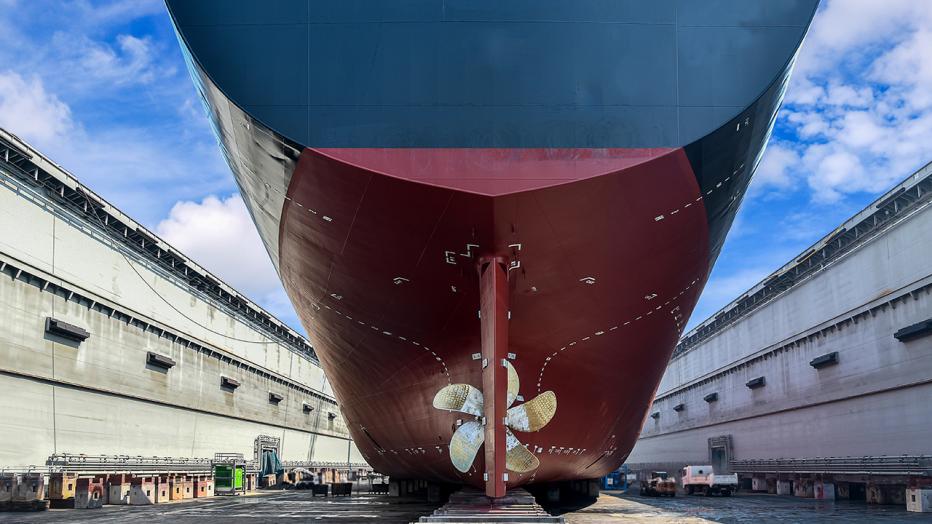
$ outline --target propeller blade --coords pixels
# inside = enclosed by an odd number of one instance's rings
[[[477,422],[473,421],[468,421],[459,427],[454,433],[449,445],[449,449],[451,461],[456,469],[465,474],[470,468],[480,447],[483,445],[485,436],[483,426]]]
[[[482,392],[476,388],[468,384],[451,384],[438,391],[433,400],[433,407],[439,409],[461,412],[477,416],[482,416],[483,410],[484,398]]]
[[[539,459],[522,444],[508,428],[505,428],[506,436],[506,468],[517,473],[526,473],[534,470],[538,468],[540,464]]]
[[[507,369],[507,388],[506,409],[512,406],[519,392],[520,381],[517,372],[509,361],[505,360],[505,366]]]
[[[532,432],[537,431],[545,426],[554,417],[557,407],[556,395],[551,391],[546,391],[529,401],[509,409],[506,414],[506,425],[514,430],[525,432]]]

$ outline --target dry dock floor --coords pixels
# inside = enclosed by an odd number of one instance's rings
[[[52,510],[36,513],[0,513],[0,523],[51,523],[210,524],[313,522],[349,523],[366,522],[393,524],[413,522],[433,511],[438,505],[425,503],[422,499],[390,498],[384,495],[358,495],[332,498],[312,497],[309,491],[270,491],[247,497],[217,497],[150,506],[108,506],[94,510]],[[664,523],[760,523],[764,522],[797,523],[909,523],[932,522],[932,514],[907,513],[902,506],[869,506],[864,503],[844,501],[829,502],[769,495],[741,494],[730,498],[702,497],[651,498],[617,492],[604,492],[596,502],[585,506],[550,508],[556,513],[562,514],[569,524],[635,523],[655,524]]]
[[[290,490],[286,491],[262,491],[252,496],[228,496],[197,499],[145,506],[105,506],[99,509],[86,510],[68,509],[51,509],[43,512],[23,513],[0,513],[0,523],[70,523],[187,524],[281,524],[289,522],[371,523],[406,524],[432,512],[440,504],[428,504],[424,499],[392,498],[385,495],[360,494],[349,497],[312,497],[309,490]]]
[[[793,523],[900,523],[932,523],[932,514],[907,513],[904,506],[874,506],[862,502],[840,501],[827,501],[761,494],[740,494],[730,497],[678,496],[674,498],[642,497],[636,494],[625,494],[621,492],[604,491],[596,502],[584,507],[563,507],[550,510],[556,514],[562,514],[568,524],[636,523],[652,524],[669,523],[688,524],[711,523],[733,524],[778,522],[782,524]]]

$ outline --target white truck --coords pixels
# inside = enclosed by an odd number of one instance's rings
[[[737,474],[725,474],[719,475],[715,474],[711,465],[700,465],[698,466],[686,466],[682,471],[682,484],[687,495],[691,495],[696,493],[700,493],[704,495],[717,494],[724,496],[729,496],[737,490],[738,482]]]

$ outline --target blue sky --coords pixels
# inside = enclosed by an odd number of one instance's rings
[[[302,331],[241,202],[231,175],[223,162],[187,73],[163,4],[160,0],[0,0],[0,124],[33,144],[96,191],[294,327]],[[932,0],[824,0],[801,55],[769,148],[689,326],[697,324],[806,248],[932,157]]]

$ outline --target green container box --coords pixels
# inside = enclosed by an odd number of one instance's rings
[[[225,465],[214,465],[214,479],[215,491],[244,491],[245,467],[241,466]]]

